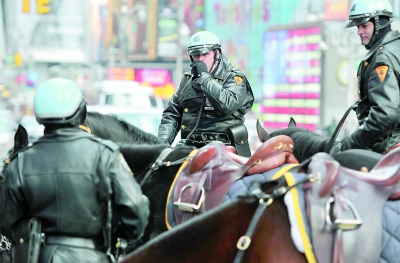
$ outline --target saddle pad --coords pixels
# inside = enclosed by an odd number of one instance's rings
[[[304,253],[309,263],[316,263],[317,261],[313,251],[312,246],[310,239],[310,230],[308,221],[305,212],[306,212],[304,196],[304,191],[301,184],[293,188],[285,194],[284,199],[286,205],[288,210],[288,214],[291,227],[291,235],[294,243],[296,247],[300,252]],[[285,179],[288,186],[291,186],[304,179],[308,175],[303,173],[292,173],[294,174],[288,172],[283,175]]]
[[[165,221],[167,229],[171,231],[172,227],[176,226],[176,223],[174,219],[173,210],[173,204],[172,206],[173,200],[173,195],[175,183],[183,169],[186,167],[189,162],[189,158],[187,158],[182,164],[178,171],[177,172],[169,190],[168,195],[166,200]],[[189,157],[190,157],[194,156],[198,151],[198,149],[194,149],[189,155]]]

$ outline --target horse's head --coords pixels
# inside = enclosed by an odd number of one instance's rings
[[[299,162],[302,162],[313,156],[315,154],[319,152],[324,152],[325,146],[329,143],[329,138],[326,137],[301,127],[297,127],[296,121],[291,117],[287,127],[270,133],[257,121],[257,131],[260,141],[264,142],[269,139],[278,135],[284,135],[288,136],[293,139],[294,145],[294,149],[293,153]]]
[[[3,168],[2,169],[0,173],[0,185],[2,184],[5,172],[5,170],[9,163],[11,156],[20,150],[28,146],[29,142],[29,139],[28,134],[25,128],[21,125],[19,125],[17,130],[14,136],[14,144],[13,148],[8,151],[7,155],[7,159],[5,159]]]

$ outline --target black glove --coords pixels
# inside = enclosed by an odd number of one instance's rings
[[[207,67],[207,66],[204,62],[200,61],[195,61],[197,62],[193,62],[189,65],[193,68],[191,68],[191,72],[193,75],[193,79],[195,79],[199,77],[202,72],[208,72]]]
[[[342,139],[341,144],[341,151],[343,151],[354,148],[354,147],[349,136],[346,136],[346,137]]]

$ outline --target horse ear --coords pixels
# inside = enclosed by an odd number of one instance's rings
[[[29,142],[28,134],[25,128],[21,125],[19,125],[14,137],[14,148],[13,152],[15,153],[20,150],[28,146]]]
[[[290,120],[288,126],[289,127],[296,127],[297,126],[295,120],[291,117],[290,116]]]
[[[260,123],[258,119],[257,118],[256,129],[257,127],[257,132],[259,140],[263,143],[269,139],[271,138],[271,136],[267,131]]]

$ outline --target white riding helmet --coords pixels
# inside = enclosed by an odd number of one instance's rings
[[[79,124],[82,112],[86,106],[86,103],[84,102],[82,93],[78,86],[71,80],[63,78],[54,78],[46,81],[39,86],[34,97],[34,111],[37,121],[41,124],[65,124],[69,123],[75,125]]]
[[[385,27],[390,24],[393,20],[393,8],[388,0],[355,0],[350,7],[349,19],[345,26],[347,28],[360,25],[374,18],[379,21],[379,16],[385,16],[389,18],[389,21],[383,25],[382,25],[377,22],[375,24],[375,32]]]
[[[212,50],[219,49],[220,51],[221,46],[220,42],[218,38],[214,33],[207,31],[201,31],[196,33],[190,38],[188,48],[188,55],[189,55],[191,59],[193,55],[199,55],[204,54]]]

